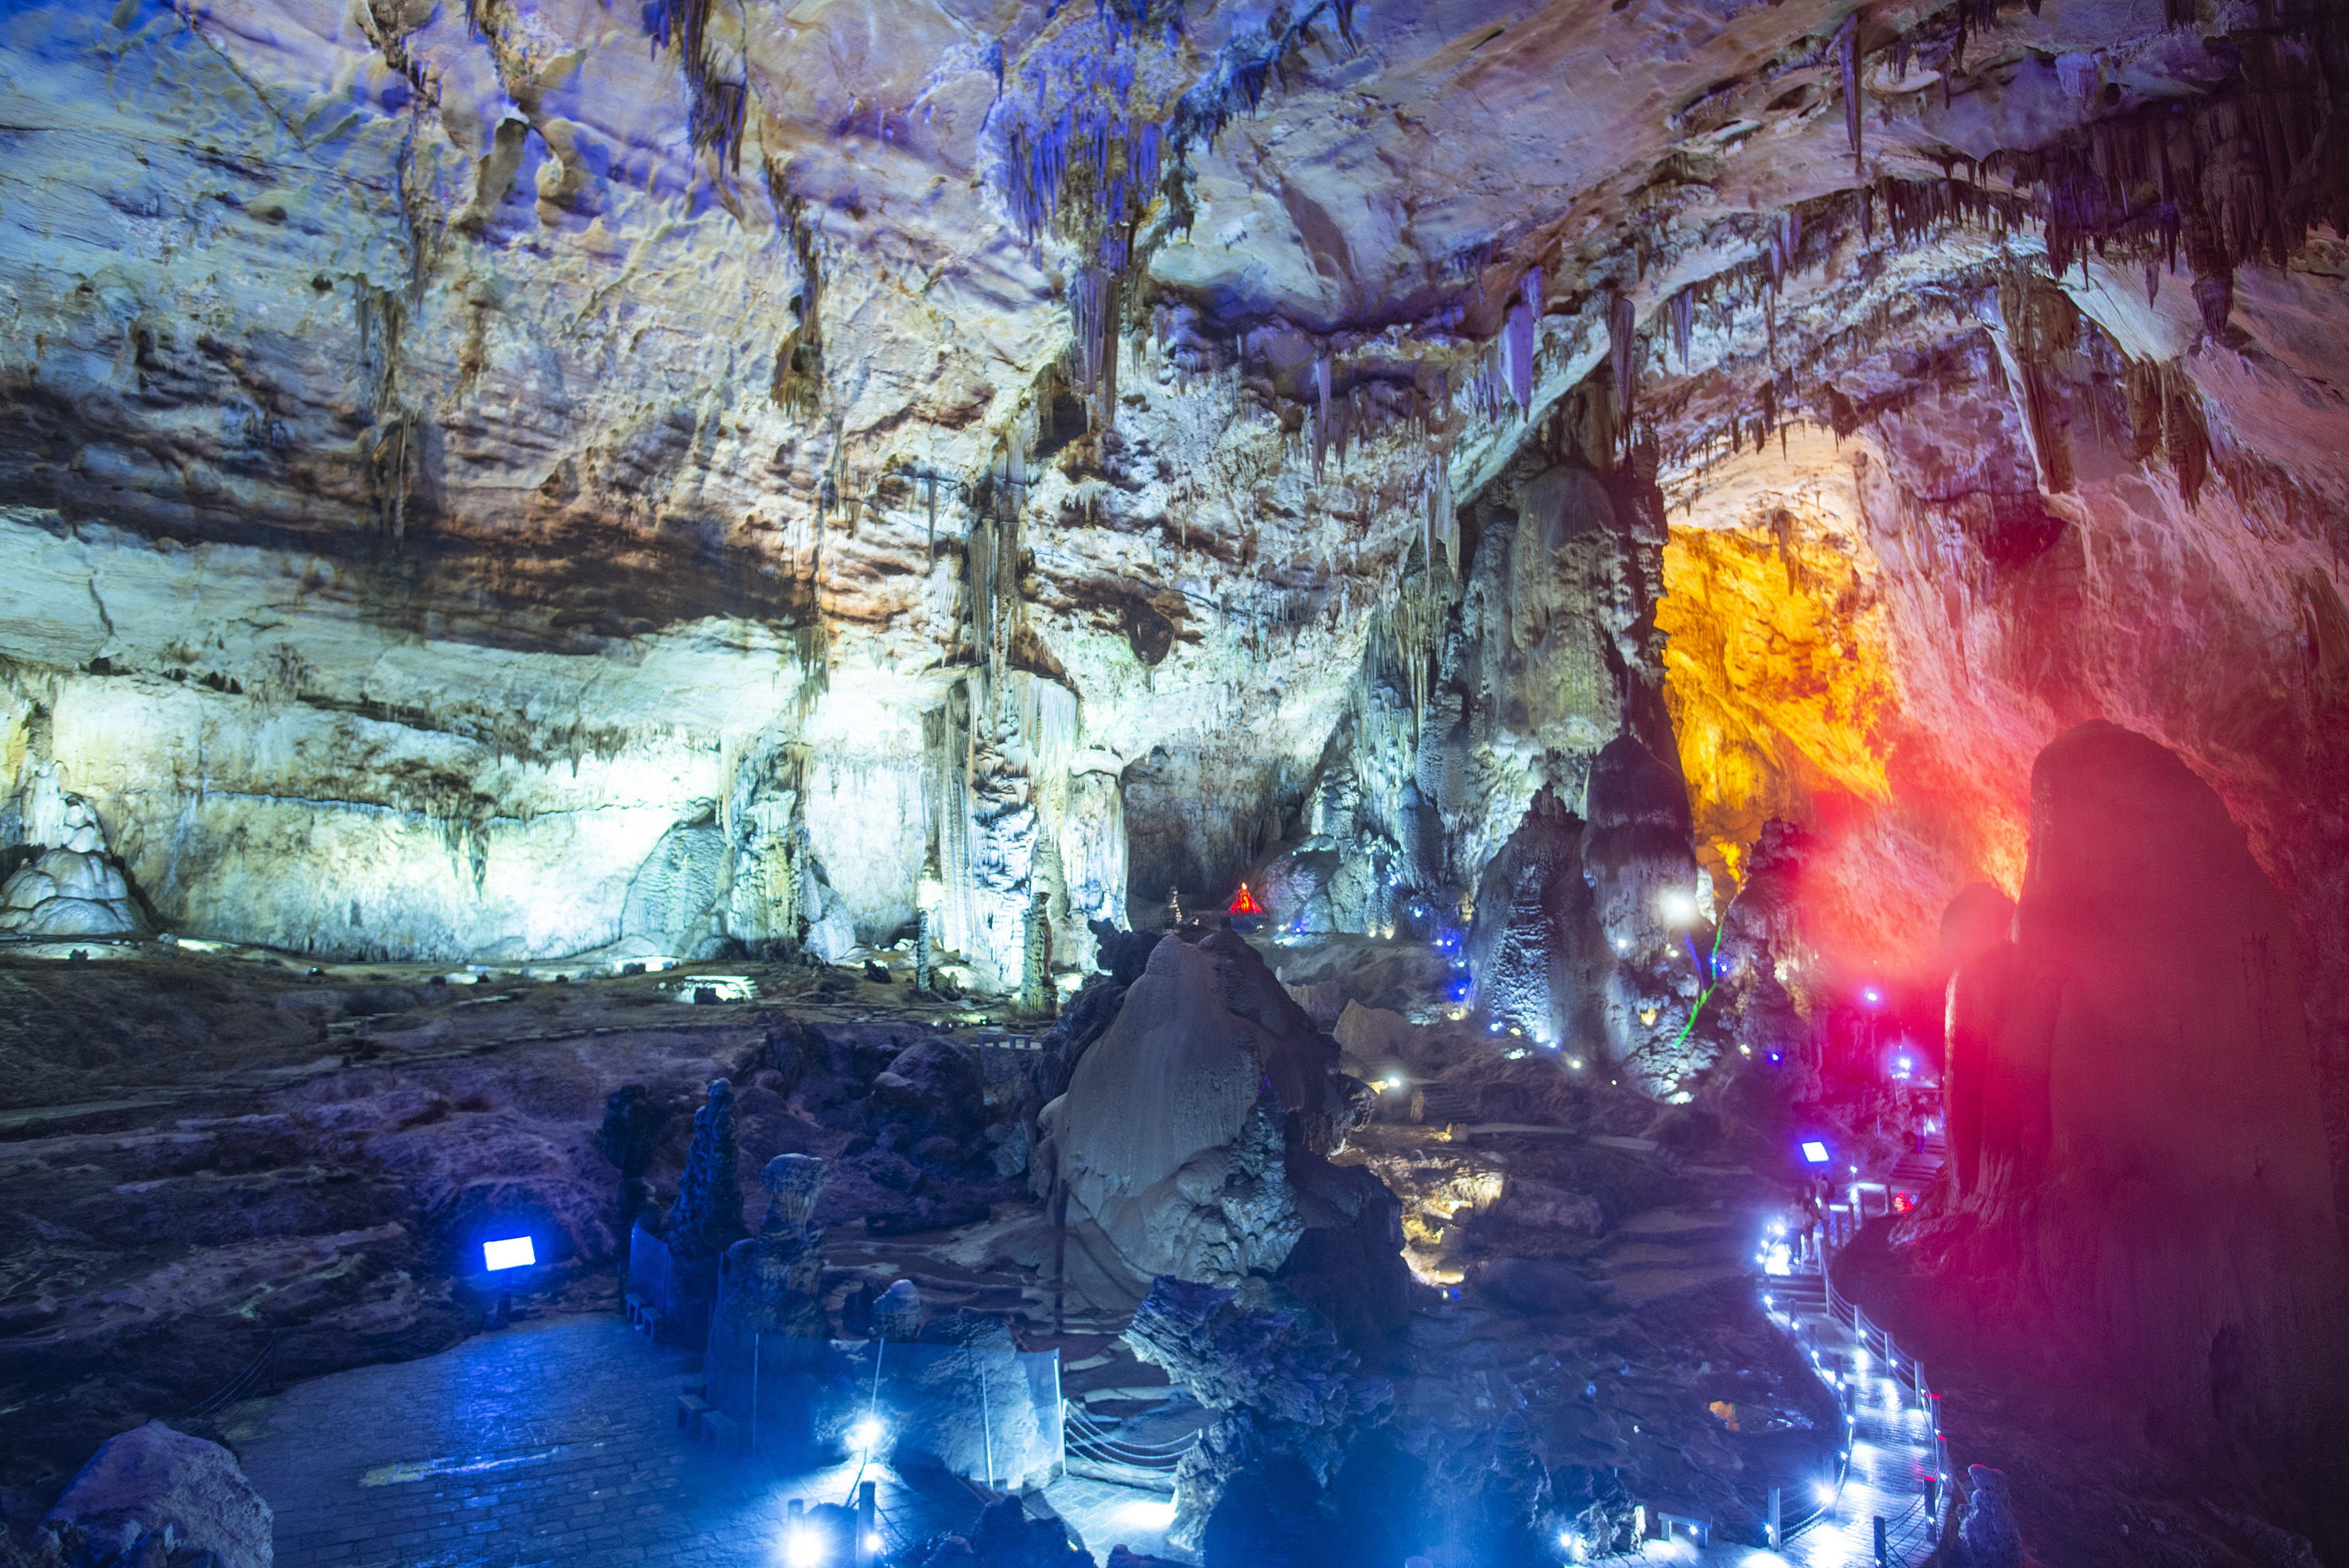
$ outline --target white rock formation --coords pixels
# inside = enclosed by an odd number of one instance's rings
[[[26,815],[46,837],[34,841],[51,845],[0,883],[0,933],[29,937],[140,936],[150,930],[119,867],[109,857],[96,810],[81,795],[57,792],[52,769],[36,778],[32,810]]]

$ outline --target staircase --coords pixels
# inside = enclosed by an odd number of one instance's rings
[[[1946,1139],[1940,1132],[1928,1134],[1924,1154],[1916,1153],[1912,1143],[1885,1178],[1891,1190],[1903,1190],[1920,1197],[1935,1179],[1946,1159]]]

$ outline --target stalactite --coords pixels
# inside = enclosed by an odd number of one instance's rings
[[[2268,34],[2252,34],[2242,40],[2240,91],[2185,106],[2163,103],[2101,120],[2040,149],[2006,159],[2015,185],[2031,190],[2054,272],[2060,275],[2093,244],[2099,254],[2159,259],[2176,271],[2181,238],[2197,277],[2212,280],[2213,298],[2240,265],[2262,255],[2280,267],[2316,223],[2344,214],[2317,213],[2313,203],[2287,206],[2292,171],[2317,145],[2328,105],[2346,85],[2327,80],[2324,50],[2303,59]],[[2069,79],[2082,85],[2094,61],[2074,62]],[[2165,10],[2174,25],[2179,12],[2174,3]]]
[[[794,323],[778,347],[769,391],[777,407],[795,418],[813,418],[820,410],[823,385],[822,284],[816,229],[803,200],[791,190],[786,177],[771,158],[764,162],[763,174],[777,223],[798,264],[801,284],[787,304]]]
[[[1455,576],[1459,568],[1460,535],[1457,516],[1451,490],[1447,452],[1439,448],[1435,452],[1425,480],[1428,526],[1431,534],[1443,544],[1450,570]],[[1433,550],[1431,545],[1429,559],[1433,568]]]
[[[1857,76],[1857,44],[1859,16],[1856,12],[1847,16],[1837,36],[1835,47],[1844,100],[1845,122],[1857,175],[1863,171],[1861,114],[1861,101]]]
[[[2210,436],[2199,393],[2182,366],[2177,363],[2130,362],[2124,375],[2124,389],[2139,457],[2159,452],[2170,466],[2179,494],[2189,505],[2196,504],[2209,469]]]
[[[1672,321],[1675,345],[1683,374],[1689,369],[1695,291],[1690,287],[1685,287],[1674,296],[1672,303]]]
[[[1516,403],[1521,418],[1529,414],[1532,396],[1534,347],[1536,318],[1534,306],[1522,298],[1509,306],[1505,322],[1502,344],[1505,373],[1509,394]]]
[[[1611,296],[1607,320],[1609,341],[1610,362],[1621,422],[1628,432],[1634,402],[1636,368],[1636,307],[1629,296],[1619,293]]]
[[[654,0],[643,9],[644,25],[656,51],[676,45],[688,96],[688,135],[693,147],[714,151],[730,169],[739,170],[747,102],[747,81],[722,81],[712,75],[707,35],[712,0]]]
[[[1321,481],[1330,441],[1332,367],[1330,356],[1326,352],[1317,358],[1315,369],[1315,384],[1317,402],[1313,423],[1312,472],[1317,484]]]

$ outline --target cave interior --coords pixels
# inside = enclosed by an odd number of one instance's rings
[[[2349,8],[2327,0],[16,0],[0,30],[0,1564],[82,1568],[644,1563],[915,1568],[1521,1568],[1597,1560],[1970,1568],[2349,1568]]]

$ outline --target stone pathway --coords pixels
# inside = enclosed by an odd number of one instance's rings
[[[708,1568],[772,1568],[790,1501],[845,1503],[854,1496],[855,1465],[786,1476],[768,1459],[717,1452],[689,1439],[674,1423],[678,1393],[698,1375],[699,1353],[650,1345],[615,1318],[558,1316],[479,1336],[436,1356],[336,1373],[237,1407],[222,1425],[275,1515],[278,1568],[615,1568],[620,1564]],[[978,1486],[946,1475],[904,1473],[874,1466],[879,1526],[886,1552],[975,1520],[986,1495]],[[1162,1538],[1161,1497],[1073,1479],[1045,1493],[1102,1559],[1118,1541],[1146,1551]]]
[[[1911,1386],[1913,1368],[1900,1369],[1877,1347],[1862,1342],[1844,1323],[1828,1313],[1820,1275],[1811,1272],[1769,1280],[1772,1310],[1792,1318],[1798,1339],[1812,1349],[1828,1380],[1847,1391],[1852,1421],[1850,1458],[1842,1485],[1819,1518],[1787,1542],[1784,1560],[1810,1568],[1847,1568],[1847,1564],[1876,1564],[1875,1520],[1886,1521],[1887,1561],[1894,1565],[1918,1563],[1930,1552],[1937,1522],[1926,1515],[1926,1493],[1940,1462],[1932,1411]]]
[[[1886,1361],[1827,1311],[1821,1276],[1815,1271],[1766,1278],[1761,1285],[1773,1313],[1816,1358],[1828,1381],[1847,1380],[1852,1391],[1852,1446],[1847,1471],[1839,1488],[1825,1484],[1808,1500],[1787,1496],[1783,1504],[1791,1532],[1779,1552],[1730,1542],[1699,1545],[1688,1539],[1650,1542],[1639,1552],[1592,1559],[1608,1563],[1678,1563],[1732,1568],[1877,1568],[1874,1520],[1886,1519],[1886,1563],[1892,1568],[1913,1568],[1930,1554],[1937,1521],[1926,1514],[1924,1488],[1935,1470],[1939,1450],[1931,1414]]]

